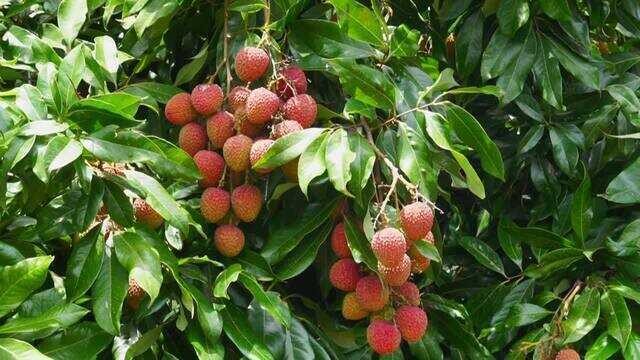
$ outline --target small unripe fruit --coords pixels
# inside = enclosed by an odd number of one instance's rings
[[[234,189],[231,196],[231,205],[235,214],[241,221],[250,222],[254,220],[260,212],[262,204],[262,193],[256,186],[245,184]]]
[[[371,322],[367,329],[367,340],[369,345],[377,354],[382,355],[390,354],[399,349],[401,341],[401,335],[399,329],[392,323],[386,320],[376,319]]]
[[[262,139],[254,142],[251,148],[250,155],[250,163],[252,167],[260,160],[269,149],[273,145],[274,141],[269,139]],[[260,174],[266,174],[272,171],[269,169],[260,169],[255,171]]]
[[[555,360],[580,360],[580,355],[573,349],[569,348],[565,348],[561,350],[556,354]]]
[[[295,95],[307,93],[307,80],[304,71],[297,66],[293,65],[282,69],[279,73],[279,78],[276,83],[276,92],[281,98],[285,100]]]
[[[285,176],[285,177],[289,182],[296,183],[298,182],[298,166],[299,158],[295,158],[297,159],[292,160],[285,164],[280,167],[281,170]]]
[[[250,165],[249,159],[252,142],[251,138],[241,134],[233,136],[226,141],[223,147],[223,156],[229,168],[235,171],[244,171],[248,169]]]
[[[199,124],[195,122],[192,122],[187,124],[182,127],[179,133],[178,142],[180,147],[191,156],[194,156],[197,152],[206,148],[207,142],[207,135],[205,129]]]
[[[409,241],[415,241],[424,238],[430,231],[433,225],[433,220],[434,216],[432,208],[426,202],[415,202],[405,206],[400,213],[400,222],[406,236]]]
[[[286,120],[274,125],[272,129],[272,134],[274,139],[278,139],[289,134],[297,132],[303,130],[302,126],[298,122],[291,120]]]
[[[433,245],[434,241],[433,235],[430,231],[424,239],[417,240],[417,242],[410,246],[409,250],[407,252],[411,260],[412,273],[418,274],[424,272],[430,265],[430,259],[420,253],[418,249],[415,244],[420,241],[425,241]]]
[[[229,91],[228,98],[228,103],[230,107],[234,112],[245,105],[248,96],[251,90],[245,87],[240,86],[236,86]]]
[[[343,291],[354,291],[361,277],[359,265],[354,260],[349,258],[350,259],[341,259],[335,262],[331,267],[329,273],[329,278],[332,285],[336,288]]]
[[[269,55],[262,49],[254,47],[244,47],[236,54],[235,61],[235,67],[236,73],[241,80],[247,82],[255,81],[264,75],[269,66],[270,60]]]
[[[384,287],[382,281],[376,276],[371,275],[363,277],[359,280],[356,286],[356,294],[358,301],[363,309],[373,312],[381,310],[388,302],[389,296],[388,292]]]
[[[200,150],[194,156],[194,161],[199,170],[202,177],[200,184],[202,188],[218,186],[224,171],[224,165],[225,167],[224,159],[217,152],[206,150]]]
[[[184,125],[195,120],[198,115],[194,108],[192,107],[190,95],[186,91],[175,95],[168,101],[165,107],[165,116],[169,122],[175,125]]]
[[[403,258],[407,250],[407,245],[403,234],[399,230],[389,227],[376,232],[373,236],[371,247],[378,260],[386,267],[391,267],[399,263]]]
[[[133,205],[135,212],[135,217],[139,223],[141,223],[147,226],[152,229],[156,229],[160,227],[163,223],[164,219],[144,200],[137,197],[134,201]]]
[[[217,227],[214,233],[214,244],[217,250],[225,257],[235,257],[244,249],[245,239],[242,230],[234,225],[229,224],[225,224]]]
[[[146,293],[132,277],[129,281],[129,285],[127,293],[127,303],[130,308],[135,311],[139,308],[140,304],[144,297]]]
[[[342,314],[345,319],[350,320],[356,321],[365,318],[368,314],[368,312],[360,307],[356,297],[355,292],[351,292],[346,294],[343,300],[342,305]]]
[[[263,87],[251,91],[246,101],[245,107],[248,120],[254,124],[264,124],[269,121],[278,110],[280,106],[280,100],[277,95]]]
[[[201,197],[201,212],[204,218],[209,222],[214,223],[222,219],[228,212],[230,208],[230,196],[228,192],[220,188],[214,187],[210,187],[205,189]]]
[[[411,261],[408,255],[404,254],[400,262],[393,266],[387,267],[378,262],[378,269],[382,278],[388,285],[393,286],[399,286],[406,282],[409,277],[411,273]]]
[[[393,288],[393,292],[405,303],[411,305],[418,306],[420,303],[420,292],[418,288],[414,283],[408,281],[403,284],[397,287]]]
[[[400,331],[402,338],[408,342],[415,342],[421,340],[426,331],[428,323],[427,316],[424,310],[420,307],[409,305],[404,305],[396,310],[395,317],[395,321],[397,326]]]
[[[340,258],[346,258],[351,257],[351,252],[348,246],[347,240],[344,227],[344,223],[340,222],[335,226],[331,235],[331,247],[334,253]]]
[[[304,94],[300,94],[289,99],[283,104],[282,108],[285,118],[296,121],[304,128],[310,127],[315,121],[317,113],[317,105],[315,100],[310,95]]]
[[[224,95],[221,88],[216,84],[199,84],[191,91],[191,102],[194,109],[200,114],[205,116],[212,115],[220,109],[222,104]]]
[[[222,148],[227,139],[235,134],[235,124],[233,115],[226,111],[220,111],[207,119],[206,126],[207,135],[212,144],[214,149],[218,149]]]
[[[246,108],[243,106],[238,109],[234,114],[235,120],[235,126],[238,132],[251,138],[255,138],[261,133],[264,128],[264,124],[254,124],[250,122],[247,118],[246,113]]]

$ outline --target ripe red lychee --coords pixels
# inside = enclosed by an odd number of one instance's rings
[[[210,187],[205,189],[201,197],[201,213],[206,220],[213,223],[222,219],[228,212],[230,208],[230,196],[228,192],[220,188],[214,187]]]
[[[400,213],[400,222],[406,236],[409,241],[415,241],[424,238],[432,228],[434,215],[431,207],[426,202],[414,202],[414,203],[404,206]]]
[[[351,257],[351,252],[348,246],[347,240],[344,227],[344,223],[341,222],[336,225],[333,230],[331,236],[331,247],[334,253],[340,258],[346,258]]]
[[[329,273],[329,278],[332,285],[336,288],[343,291],[354,291],[361,277],[359,265],[352,259],[348,258],[349,259],[341,259],[335,262],[331,267]]]
[[[371,322],[367,329],[367,340],[370,346],[377,354],[382,355],[390,354],[399,349],[401,341],[401,335],[399,329],[392,323],[388,321],[380,319],[376,319]]]
[[[317,105],[315,100],[308,94],[301,94],[292,97],[283,104],[282,108],[285,118],[296,121],[304,128],[310,127],[315,121],[317,113]]]
[[[425,238],[418,240],[412,244],[407,252],[411,260],[412,266],[412,272],[418,274],[424,272],[430,265],[430,259],[426,257],[420,252],[416,246],[416,243],[420,241],[425,241],[431,244],[434,244],[433,234],[430,231]]]
[[[355,292],[351,292],[346,294],[343,300],[342,305],[342,314],[345,319],[350,320],[356,321],[365,318],[368,314],[368,312],[360,307],[360,305],[357,300]]]
[[[175,125],[184,125],[196,119],[198,115],[191,103],[191,99],[189,93],[183,92],[175,95],[168,101],[165,107],[165,116],[169,122]]]
[[[139,223],[141,223],[153,229],[157,229],[162,225],[164,220],[145,200],[139,198],[135,198],[133,205],[135,212],[135,217]]]
[[[229,138],[223,146],[223,156],[229,168],[235,171],[244,171],[248,169],[250,164],[249,158],[252,142],[251,138],[241,134],[239,134]]]
[[[427,316],[424,310],[418,306],[408,305],[402,305],[396,310],[395,317],[395,321],[397,326],[400,331],[402,338],[408,342],[415,342],[420,340],[424,336],[428,323]]]
[[[356,289],[356,295],[359,303],[363,309],[373,312],[381,310],[388,302],[389,296],[388,292],[384,287],[382,282],[376,275],[370,275],[362,278],[357,282]]]
[[[144,297],[146,293],[140,286],[137,281],[130,277],[129,281],[129,285],[127,293],[127,303],[130,308],[135,311],[139,308],[140,304]]]
[[[225,257],[235,257],[242,251],[245,241],[244,235],[241,229],[234,225],[229,224],[225,224],[217,227],[214,233],[214,244],[217,250]]]
[[[250,163],[252,167],[259,161],[270,148],[273,145],[274,141],[269,139],[261,139],[254,142],[251,148],[250,155]],[[260,174],[266,174],[272,171],[269,169],[260,169],[255,171]]]
[[[272,136],[274,139],[278,139],[286,135],[296,132],[300,131],[304,128],[297,122],[292,120],[285,120],[274,125],[272,129]]]
[[[247,82],[255,81],[264,75],[269,66],[270,60],[269,55],[262,49],[254,47],[246,47],[237,52],[235,59],[235,67],[236,73],[241,80]]]
[[[556,354],[555,360],[580,360],[580,355],[573,349],[569,348],[565,348],[561,350]]]
[[[187,124],[182,127],[179,133],[178,142],[180,147],[191,156],[194,156],[197,152],[206,148],[207,142],[207,135],[204,127],[199,124],[195,122],[192,122]]]
[[[420,292],[418,288],[414,283],[408,281],[403,284],[397,287],[393,287],[393,292],[406,304],[418,306],[420,303]]]
[[[235,126],[238,132],[251,138],[255,138],[261,133],[264,128],[264,124],[254,124],[248,121],[246,114],[246,107],[242,106],[234,113],[235,121]]]
[[[206,150],[199,150],[194,156],[194,161],[202,176],[200,183],[201,187],[206,188],[216,186],[218,186],[223,173],[225,164],[223,158],[217,152]]]
[[[234,116],[230,113],[226,111],[220,111],[207,119],[206,126],[206,130],[208,137],[212,144],[214,149],[218,149],[222,148],[227,139],[235,134],[234,121]]]
[[[277,95],[265,88],[262,87],[252,90],[247,99],[245,106],[247,118],[251,123],[258,124],[264,124],[269,121],[278,110],[280,106],[280,100]]]
[[[390,267],[399,263],[403,258],[403,256],[407,250],[407,245],[403,234],[398,230],[390,226],[375,233],[371,243],[371,247],[378,260],[385,266]]]
[[[207,116],[216,113],[221,107],[224,95],[221,88],[216,84],[199,84],[191,91],[191,102],[193,107],[199,114]]]
[[[228,96],[227,100],[230,107],[234,112],[245,105],[248,96],[251,90],[246,87],[240,86],[236,86],[230,90]]]
[[[235,188],[232,193],[231,198],[231,205],[235,214],[241,221],[250,222],[254,220],[260,212],[262,205],[262,193],[256,186],[245,184]]]
[[[278,79],[276,83],[276,91],[281,98],[285,100],[295,95],[307,93],[307,80],[304,71],[295,65],[291,65],[280,70]]]
[[[411,271],[411,261],[408,255],[404,254],[401,261],[397,264],[390,267],[387,267],[378,262],[378,269],[380,274],[382,278],[388,285],[393,286],[399,286],[406,282],[410,275]]]

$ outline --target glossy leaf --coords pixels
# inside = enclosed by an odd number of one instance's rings
[[[54,258],[50,256],[42,256],[25,259],[13,265],[0,268],[0,316],[4,316],[16,308],[33,292],[42,286],[47,276],[48,268]]]

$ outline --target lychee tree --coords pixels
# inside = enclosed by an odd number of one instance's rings
[[[282,0],[23,0],[0,4],[0,359],[161,358],[198,359],[403,359],[573,359],[640,358],[640,239],[636,205],[640,200],[637,141],[640,109],[640,5],[633,1],[559,0],[326,1]]]

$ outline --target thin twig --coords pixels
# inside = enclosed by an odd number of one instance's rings
[[[230,63],[231,62],[227,61],[228,57],[228,52],[229,48],[228,43],[230,36],[228,32],[228,8],[229,0],[224,0],[224,17],[223,40],[223,51],[224,63],[226,67],[226,93],[228,94],[230,90],[232,78],[230,67]]]

